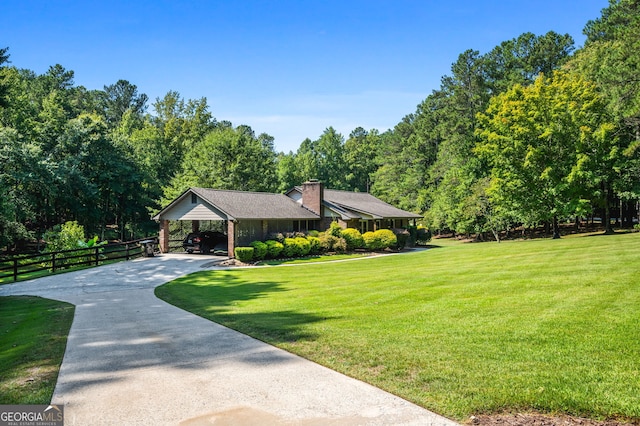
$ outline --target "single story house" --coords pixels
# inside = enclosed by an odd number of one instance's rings
[[[352,227],[364,232],[384,228],[399,228],[408,226],[410,221],[422,218],[422,216],[396,208],[367,193],[363,193],[325,189],[323,184],[315,179],[289,190],[286,194],[193,188],[187,190],[152,218],[160,223],[160,248],[162,252],[169,252],[169,221],[191,221],[193,231],[197,232],[199,228],[199,221],[212,220],[226,223],[229,256],[233,256],[235,247],[245,245],[255,240],[264,240],[272,233],[280,233],[314,230],[324,231],[332,221],[337,221],[343,228]]]

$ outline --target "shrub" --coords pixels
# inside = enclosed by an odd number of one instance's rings
[[[255,259],[260,260],[264,259],[267,254],[268,248],[268,246],[264,243],[260,241],[254,241],[249,245],[254,248],[254,253],[253,255]]]
[[[347,250],[347,246],[346,242],[344,238],[336,238],[336,239],[333,244],[333,250],[337,252],[344,252]]]
[[[254,248],[252,247],[236,247],[234,251],[235,257],[241,262],[245,263],[250,262],[253,258],[254,252]]]
[[[417,244],[425,245],[431,241],[432,236],[431,232],[427,229],[423,227],[419,227],[417,230],[416,240]]]
[[[365,247],[370,250],[382,250],[391,247],[395,247],[397,243],[397,238],[393,231],[386,229],[382,229],[374,232],[369,231],[362,235],[365,243]]]
[[[381,229],[374,232],[374,233],[380,241],[382,248],[383,249],[395,247],[397,243],[397,238],[393,231],[388,229]]]
[[[268,240],[264,243],[267,245],[267,256],[270,258],[277,258],[282,252],[284,248],[283,244],[277,241],[273,240]]]
[[[297,245],[295,239],[291,238],[285,238],[283,243],[284,247],[282,254],[287,258],[296,257],[298,252],[297,247]]]
[[[309,230],[308,233],[308,235],[313,237],[317,237],[319,236],[319,232],[316,230]]]
[[[411,246],[415,246],[417,241],[417,226],[410,225],[407,229],[410,235],[408,240],[408,244]]]
[[[76,221],[69,221],[61,225],[55,226],[52,231],[45,233],[44,237],[47,244],[47,251],[52,252],[57,251],[68,250],[83,247],[85,235],[84,228]]]
[[[345,239],[340,237],[336,237],[332,235],[327,232],[320,235],[319,239],[321,248],[325,251],[336,251],[340,252],[342,251],[346,251],[346,247],[347,247]]]
[[[305,238],[303,237],[296,237],[295,241],[297,245],[298,255],[301,256],[305,256],[309,254],[311,250],[311,245],[309,241]]]
[[[366,249],[374,251],[377,250],[381,250],[382,246],[381,242],[378,237],[374,232],[370,231],[363,233],[362,235],[365,245]]]
[[[340,238],[342,232],[342,228],[339,223],[334,221],[335,222],[331,222],[330,226],[326,232],[332,236]]]
[[[310,245],[310,253],[313,254],[319,254],[322,248],[321,246],[320,239],[316,236],[311,236],[311,235],[307,237],[307,239]]]
[[[393,231],[397,239],[397,243],[395,244],[395,248],[399,250],[400,250],[404,249],[407,244],[407,242],[409,242],[411,236],[409,231],[405,229],[394,229]]]
[[[364,247],[364,240],[361,233],[356,229],[352,228],[348,228],[343,230],[341,235],[346,242],[346,246],[347,250],[353,250]]]

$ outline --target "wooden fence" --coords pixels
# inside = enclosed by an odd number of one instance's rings
[[[29,275],[33,277],[45,275],[45,271],[52,273],[66,269],[79,267],[96,266],[108,262],[133,259],[145,255],[151,255],[158,247],[158,240],[156,236],[142,239],[119,243],[113,243],[87,248],[83,248],[52,252],[47,252],[30,255],[20,255],[0,257],[0,284],[9,277],[15,282],[21,276]]]

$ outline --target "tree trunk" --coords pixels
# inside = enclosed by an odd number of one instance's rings
[[[559,225],[557,216],[554,216],[553,219],[553,239],[558,239],[562,236],[560,236]]]
[[[604,214],[603,223],[604,221],[605,234],[612,234],[614,233],[613,229],[611,225],[611,217],[609,201],[609,188],[608,183],[604,183]]]

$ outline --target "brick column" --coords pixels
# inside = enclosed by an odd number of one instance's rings
[[[192,233],[196,233],[199,232],[199,220],[192,220]]]
[[[228,220],[228,227],[227,231],[228,243],[228,254],[229,258],[234,258],[235,256],[234,252],[235,246],[235,222],[231,220]]]
[[[161,220],[160,222],[159,239],[160,251],[163,253],[169,253],[169,220]]]

